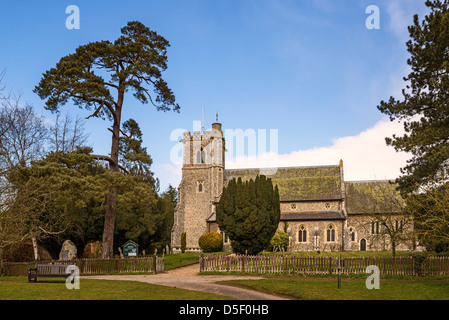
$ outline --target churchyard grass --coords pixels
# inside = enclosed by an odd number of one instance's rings
[[[40,279],[35,283],[28,283],[27,277],[0,277],[0,300],[212,300],[231,299],[226,297],[218,295],[169,287],[134,281],[80,279],[80,289],[67,289],[65,283],[65,279]]]
[[[166,254],[164,257],[165,266],[165,270],[168,270],[197,263],[199,263],[199,261],[200,253],[181,253],[177,254]],[[233,253],[231,252],[218,252],[214,253],[207,253],[204,255],[225,255]]]
[[[308,276],[268,276],[264,275],[266,279],[256,280],[235,280],[221,282],[224,284],[248,288],[273,294],[284,295],[292,297],[296,299],[313,300],[449,300],[449,277],[416,277],[396,276],[380,277],[380,289],[367,289],[365,282],[367,275],[345,276],[343,274],[341,281],[341,288],[338,289],[337,275],[327,276],[318,275]]]
[[[166,254],[164,257],[164,270],[168,270],[197,263],[199,262],[200,253],[181,253],[177,254]]]

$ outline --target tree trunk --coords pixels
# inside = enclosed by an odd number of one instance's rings
[[[116,209],[117,193],[117,188],[112,188],[111,193],[107,197],[107,205],[105,217],[103,237],[102,248],[102,259],[113,259],[113,240],[115,224]]]
[[[396,245],[395,241],[392,241],[391,245],[392,247],[392,256],[395,257],[396,257]]]
[[[112,186],[110,193],[107,197],[107,205],[105,217],[102,248],[102,258],[107,259],[113,259],[113,245],[116,213],[117,193],[117,188]],[[121,110],[123,102],[124,90],[119,90],[118,99],[113,119],[114,118],[112,130],[111,156],[112,162],[109,163],[109,171],[114,172],[119,172],[119,166],[118,158],[119,148],[120,127],[121,117]]]
[[[38,249],[38,245],[37,240],[35,236],[33,236],[31,237],[33,249],[35,262],[36,261],[40,260]]]
[[[3,276],[4,274],[4,270],[3,253],[3,246],[1,240],[0,242],[0,276]]]

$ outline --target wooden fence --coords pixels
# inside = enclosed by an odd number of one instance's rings
[[[78,259],[70,261],[55,261],[58,264],[64,263],[68,265],[75,264],[80,270],[80,275],[106,274],[115,273],[160,273],[164,272],[164,258],[162,257],[152,256],[154,257],[142,257],[118,259]],[[23,262],[19,263],[11,262],[4,262],[4,275],[9,276],[26,276],[29,268],[33,268],[35,266],[35,262]],[[39,264],[52,263],[53,261],[39,261]]]
[[[239,255],[217,256],[202,256],[200,258],[200,271],[206,271],[233,272],[231,271],[257,273],[275,273],[298,274],[333,274],[337,273],[348,274],[366,273],[366,268],[371,265],[376,265],[379,269],[381,274],[396,275],[449,275],[449,257],[427,257],[421,265],[412,257],[347,257],[343,258],[325,257],[306,257],[284,256],[255,256]]]

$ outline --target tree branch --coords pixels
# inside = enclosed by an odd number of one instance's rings
[[[108,164],[115,164],[114,160],[110,157],[105,155],[98,155],[90,154],[91,157],[96,160],[107,161],[110,163]],[[127,174],[129,174],[128,170],[119,164],[118,163],[118,167],[122,170]]]

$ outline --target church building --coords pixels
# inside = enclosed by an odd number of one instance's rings
[[[201,250],[198,244],[199,237],[208,231],[220,232],[224,235],[224,250],[230,249],[231,244],[225,233],[220,231],[216,221],[215,208],[228,181],[238,177],[244,180],[254,179],[258,174],[265,174],[279,188],[281,216],[278,229],[286,232],[290,238],[289,251],[341,251],[391,250],[391,237],[382,229],[392,226],[401,232],[412,228],[400,213],[401,201],[397,193],[394,182],[386,180],[366,181],[344,181],[343,160],[337,161],[335,165],[275,168],[271,170],[263,169],[225,169],[225,141],[221,124],[217,122],[212,125],[212,131],[196,132],[185,132],[181,141],[183,145],[183,155],[182,178],[178,190],[178,203],[175,209],[171,240],[173,253],[181,252],[181,233],[186,233],[186,252],[197,252]],[[396,250],[414,250],[413,241],[396,241]]]

